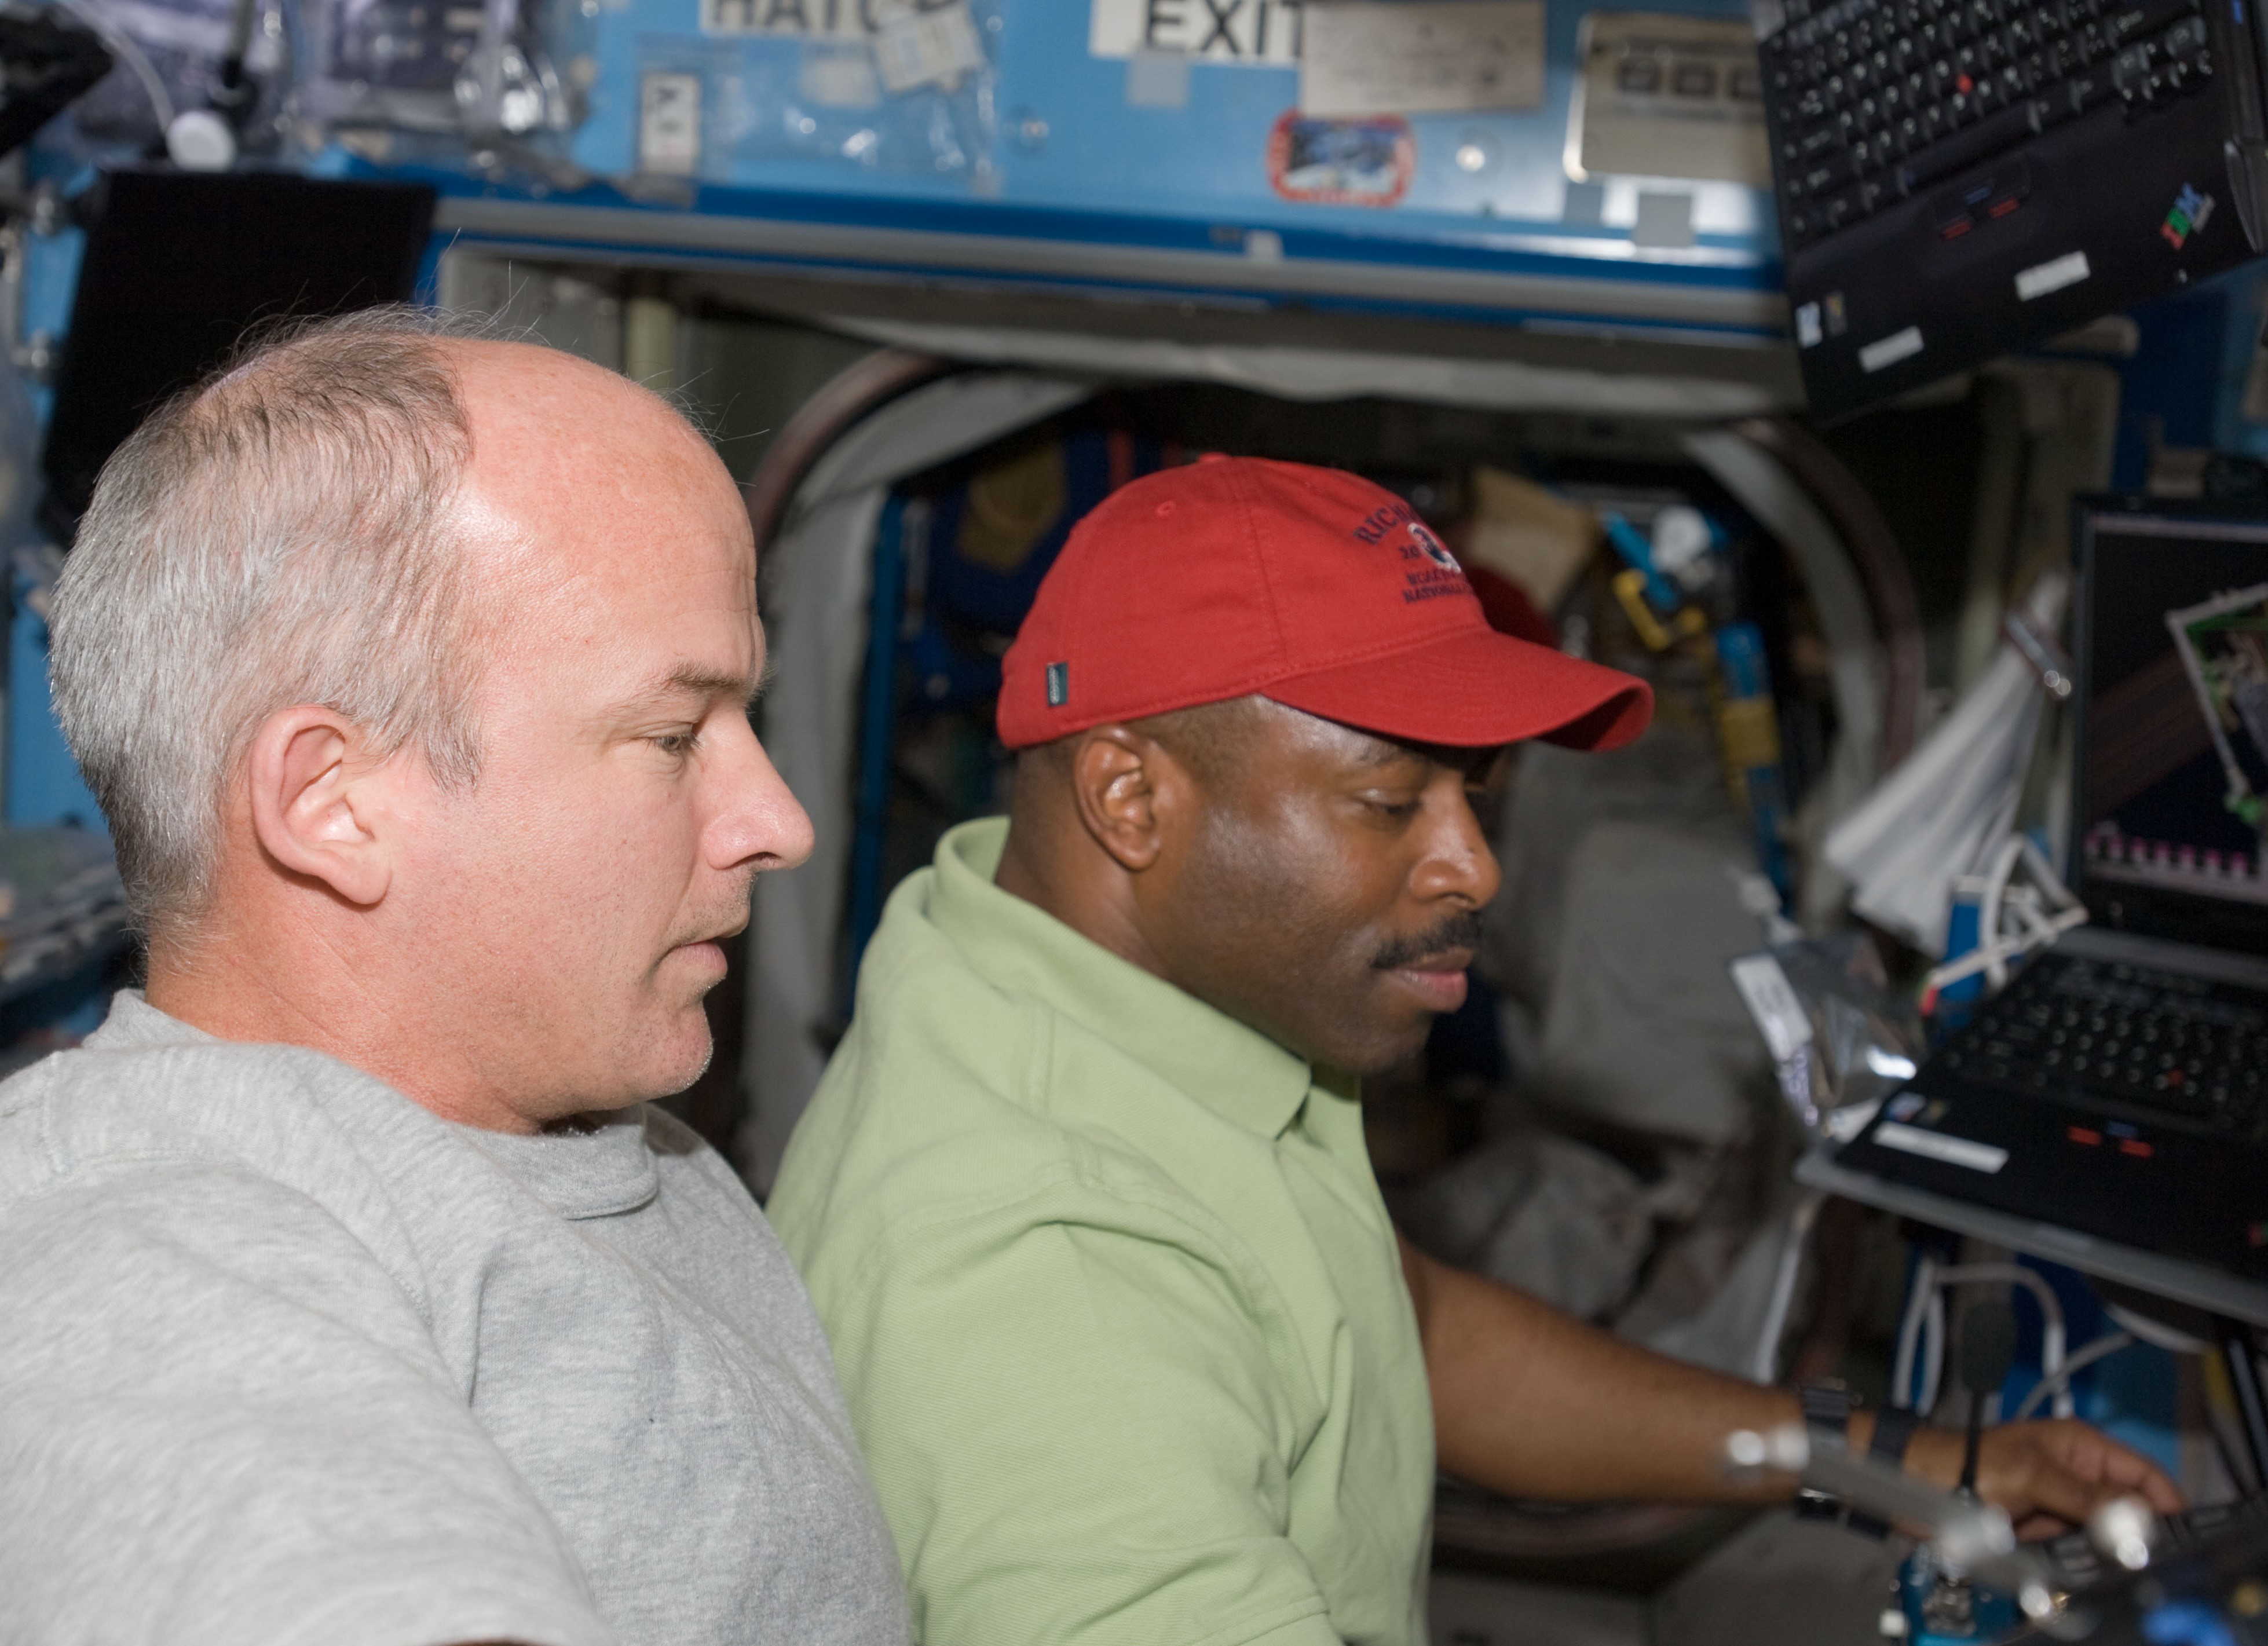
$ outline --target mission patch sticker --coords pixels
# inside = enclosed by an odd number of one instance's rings
[[[1416,169],[1416,140],[1409,122],[1397,115],[1335,119],[1309,116],[1294,110],[1286,113],[1275,122],[1267,147],[1269,179],[1277,194],[1286,200],[1307,203],[1389,207],[1401,201]]]

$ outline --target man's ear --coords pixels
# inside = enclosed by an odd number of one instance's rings
[[[372,908],[384,896],[392,878],[391,842],[376,826],[384,813],[378,792],[384,785],[387,763],[368,761],[359,729],[335,711],[317,705],[298,705],[275,713],[259,728],[247,751],[245,764],[254,834],[266,856],[288,873],[322,884],[351,906]]]
[[[1083,826],[1101,849],[1129,871],[1140,872],[1154,864],[1164,846],[1163,817],[1172,811],[1185,775],[1157,740],[1122,724],[1095,727],[1081,738],[1071,755],[1071,788]]]

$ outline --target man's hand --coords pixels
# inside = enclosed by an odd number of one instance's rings
[[[1722,1458],[1723,1437],[1735,1429],[1764,1429],[1800,1418],[1795,1396],[1677,1363],[1600,1332],[1508,1287],[1443,1266],[1404,1243],[1403,1254],[1432,1386],[1440,1464],[1454,1475],[1509,1495],[1562,1501],[1775,1501],[1793,1489],[1785,1480],[1737,1485],[1727,1478]],[[2023,1535],[2043,1535],[2081,1521],[2104,1499],[2135,1492],[2161,1512],[2181,1508],[2181,1495],[2167,1475],[2138,1454],[2077,1421],[2042,1421],[1989,1429],[1981,1441],[1977,1484],[1982,1496],[2005,1509]],[[1911,1437],[1905,1462],[1913,1475],[1950,1490],[1962,1472],[1964,1437],[1950,1429],[1922,1429]],[[1850,1448],[1863,1455],[1872,1434],[1873,1414],[1861,1411],[1851,1418]]]
[[[2100,1503],[2121,1495],[2138,1495],[2161,1514],[2180,1510],[2184,1501],[2172,1480],[2149,1460],[2081,1422],[2044,1419],[1985,1430],[1980,1445],[1977,1484],[1980,1496],[2007,1511],[2022,1537],[2046,1536],[2083,1521]],[[1925,1429],[1913,1434],[1905,1465],[1912,1474],[1949,1489],[1959,1481],[1964,1457],[1964,1437],[1949,1429]]]

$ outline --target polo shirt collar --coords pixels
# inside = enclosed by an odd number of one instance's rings
[[[928,918],[988,980],[1027,995],[1069,1017],[1224,1119],[1266,1138],[1280,1135],[1298,1114],[1314,1081],[1309,1064],[1264,1035],[1103,948],[1038,908],[993,883],[1007,834],[1007,821],[994,817],[964,824],[947,833],[938,848]]]

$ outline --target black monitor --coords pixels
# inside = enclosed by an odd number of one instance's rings
[[[70,327],[61,355],[43,458],[48,489],[42,518],[66,543],[88,503],[102,464],[151,410],[226,359],[247,327],[280,316],[330,315],[413,297],[436,197],[429,187],[387,182],[313,179],[282,173],[193,173],[153,167],[111,171],[98,185]]]
[[[2073,780],[2073,882],[2098,923],[2154,937],[2268,953],[2268,513],[2153,500],[2103,499],[2080,506],[2079,729]]]

